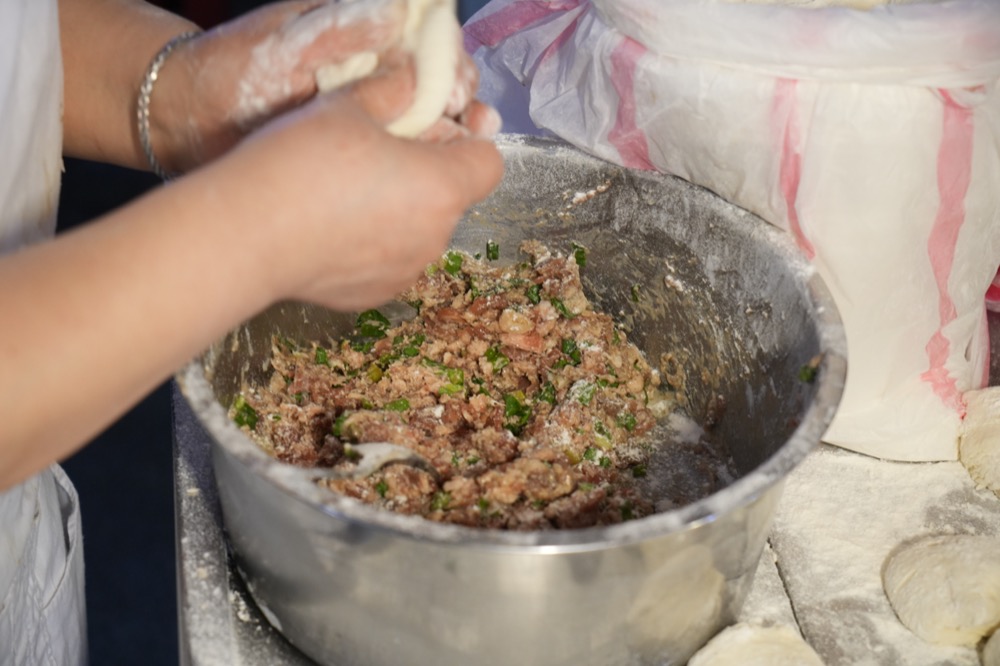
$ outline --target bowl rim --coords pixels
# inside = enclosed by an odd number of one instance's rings
[[[833,298],[824,281],[791,239],[791,235],[747,212],[763,234],[790,258],[793,274],[801,277],[804,296],[814,316],[821,357],[815,379],[816,393],[791,436],[764,462],[726,487],[696,502],[617,525],[566,530],[524,531],[501,531],[441,523],[379,509],[314,484],[307,470],[274,459],[232,422],[215,396],[204,369],[205,354],[199,354],[174,375],[180,391],[210,438],[210,446],[301,504],[338,520],[414,540],[483,548],[547,554],[589,551],[645,541],[659,536],[693,529],[736,509],[756,502],[817,448],[839,405],[847,373],[847,347],[843,324]],[[496,139],[499,147],[524,146],[546,150],[568,150],[585,159],[601,161],[563,142],[519,135],[502,135]],[[719,199],[719,205],[741,211],[738,206]],[[666,174],[651,174],[655,177],[676,178]]]

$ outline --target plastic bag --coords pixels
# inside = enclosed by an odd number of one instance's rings
[[[919,461],[956,459],[964,392],[987,384],[989,351],[984,298],[1000,262],[1000,3],[984,0],[882,6],[868,11],[680,0],[494,0],[465,23],[465,42],[482,72],[481,97],[501,109],[507,131],[552,133],[595,155],[622,165],[671,173],[705,187],[790,232],[832,290],[845,325],[851,361],[843,401],[824,441],[882,458]]]

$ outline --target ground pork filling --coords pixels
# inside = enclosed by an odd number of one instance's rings
[[[650,446],[647,435],[672,404],[659,389],[659,376],[608,315],[593,310],[579,280],[587,254],[577,246],[565,257],[533,241],[521,246],[529,261],[497,268],[498,248],[490,242],[482,259],[457,252],[445,253],[401,299],[417,308],[417,317],[394,326],[375,309],[360,314],[353,335],[330,344],[299,344],[283,338],[274,339],[270,384],[246,387],[233,406],[232,417],[278,459],[305,467],[345,467],[352,465],[350,443],[389,442],[409,447],[430,461],[437,474],[409,464],[393,463],[363,479],[321,481],[335,491],[388,510],[466,526],[523,530],[585,527],[618,523],[653,513],[655,499],[643,491]]]

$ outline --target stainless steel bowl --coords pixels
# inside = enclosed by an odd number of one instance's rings
[[[453,239],[454,247],[477,253],[491,238],[510,256],[522,239],[539,239],[564,250],[574,241],[590,249],[583,279],[598,307],[618,316],[653,363],[671,351],[685,380],[684,403],[694,421],[716,420],[712,437],[729,448],[741,476],[721,491],[682,508],[616,526],[569,531],[514,533],[470,529],[379,511],[312,485],[302,474],[270,458],[227,418],[226,410],[244,381],[265,379],[272,332],[308,341],[349,329],[354,317],[293,303],[279,304],[231,333],[177,375],[182,391],[214,441],[214,467],[230,544],[253,597],[270,620],[292,643],[321,663],[336,665],[617,665],[681,663],[738,613],[750,586],[786,475],[817,445],[839,402],[846,371],[846,345],[839,317],[824,285],[786,236],[759,219],[680,179],[608,165],[560,143],[507,135],[498,142],[506,160],[506,175],[497,193],[466,215]],[[802,381],[800,369],[821,357],[814,381]]]

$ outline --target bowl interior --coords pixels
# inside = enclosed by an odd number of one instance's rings
[[[651,362],[677,391],[680,405],[693,422],[709,427],[711,440],[732,455],[738,479],[722,491],[686,507],[638,521],[669,530],[743,503],[777,481],[814,448],[832,418],[841,392],[846,369],[844,335],[833,302],[820,280],[785,235],[754,216],[685,181],[653,173],[632,171],[597,160],[557,142],[508,136],[499,142],[507,163],[504,181],[491,197],[470,211],[458,226],[451,246],[473,254],[484,252],[488,240],[499,243],[502,263],[523,260],[516,249],[523,240],[536,239],[567,253],[575,243],[587,248],[587,262],[580,275],[595,307],[613,315]],[[266,472],[275,464],[230,423],[218,418],[218,407],[227,408],[245,382],[267,382],[271,335],[284,335],[299,341],[335,339],[351,331],[356,315],[295,303],[282,303],[259,315],[216,344],[182,375],[182,386],[198,415],[220,445]],[[398,319],[411,313],[406,305],[390,305],[381,309]],[[373,513],[364,507],[340,506],[340,510],[370,519]],[[643,528],[616,526],[605,530],[632,530]],[[391,520],[393,528],[410,524]],[[215,416],[206,414],[210,402]]]

